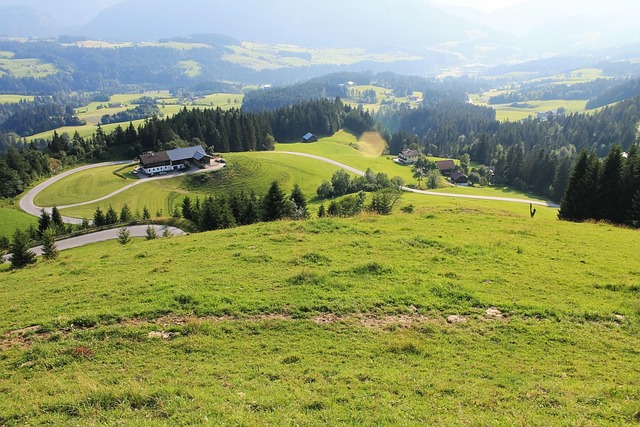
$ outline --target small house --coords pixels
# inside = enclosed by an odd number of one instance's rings
[[[450,177],[452,182],[458,185],[464,185],[468,184],[468,177],[465,175],[457,171],[452,173]]]
[[[302,137],[303,142],[307,143],[311,142],[315,142],[319,140],[318,139],[315,135],[311,133],[308,133]]]
[[[420,156],[420,151],[411,149],[407,148],[406,147],[403,151],[398,154],[398,158],[400,162],[407,165],[416,163]]]
[[[454,161],[450,159],[447,160],[437,161],[436,164],[441,174],[445,176],[451,176],[454,171],[456,166]]]

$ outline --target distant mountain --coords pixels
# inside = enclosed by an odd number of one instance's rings
[[[130,0],[105,10],[81,30],[83,35],[96,38],[145,40],[204,32],[226,34],[241,40],[271,43],[290,43],[311,47],[360,47],[377,50],[399,49],[422,52],[429,47],[444,47],[450,49],[461,43],[479,45],[501,45],[503,40],[509,38],[486,27],[455,17],[418,0],[373,1],[366,3],[368,7],[362,7],[363,3],[338,0],[327,0],[315,2],[302,2],[298,0],[247,0],[240,2],[195,0],[187,2],[176,2],[172,0]]]
[[[48,15],[27,6],[0,6],[0,36],[21,37],[45,37],[57,35],[61,29],[61,25]]]

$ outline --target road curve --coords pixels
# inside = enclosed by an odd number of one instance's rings
[[[104,230],[79,236],[57,241],[56,246],[58,250],[63,250],[85,246],[89,244],[104,241],[117,239],[121,228],[113,228],[115,229]],[[171,235],[187,235],[184,231],[175,227],[167,227],[159,225],[152,225],[159,237],[163,236],[165,230]],[[126,227],[129,232],[131,237],[146,237],[147,225],[136,225]],[[42,255],[42,244],[30,249],[38,256]],[[9,262],[11,254],[2,256],[2,262]]]
[[[42,207],[35,205],[34,200],[37,194],[49,186],[62,179],[74,173],[93,168],[131,163],[131,161],[119,161],[117,162],[107,162],[79,167],[65,172],[55,176],[34,187],[25,194],[20,200],[19,205],[22,210],[34,216],[40,216],[42,208],[50,214],[52,207]],[[152,177],[145,177],[131,183],[109,194],[97,199],[69,205],[58,206],[58,209],[62,209],[85,205],[106,200],[141,183],[157,180],[173,178],[179,176],[194,173],[219,170],[225,166],[224,164],[216,164],[215,166],[205,169],[194,169],[184,172],[174,172]],[[63,222],[73,224],[81,224],[84,219],[62,216]]]
[[[446,193],[414,189],[409,187],[400,187],[403,191],[426,195],[450,197],[472,199],[481,200],[498,201],[518,203],[523,203],[554,208],[558,208],[560,206],[552,202],[523,199],[492,196],[487,196],[460,194]],[[315,155],[303,153],[284,151],[274,151],[271,153],[294,155],[311,158],[337,166],[360,176],[365,176],[364,172],[339,162],[330,159]]]

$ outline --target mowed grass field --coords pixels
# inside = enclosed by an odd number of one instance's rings
[[[632,262],[640,242],[639,233],[603,224],[577,224],[556,221],[555,210],[543,208],[533,220],[519,205],[442,198],[418,206],[415,213],[272,223],[152,241],[136,240],[125,246],[110,241],[63,252],[58,259],[13,272],[0,272],[1,424],[106,425],[124,421],[131,425],[577,425],[617,426],[635,424],[640,410],[640,299],[640,268]]]
[[[84,202],[96,199],[107,195],[137,180],[137,176],[132,173],[135,166],[131,166],[124,169],[122,165],[112,165],[84,170],[66,177],[49,186],[35,197],[34,201],[37,206],[60,206]],[[119,170],[121,175],[128,178],[124,179],[114,174],[114,172]]]

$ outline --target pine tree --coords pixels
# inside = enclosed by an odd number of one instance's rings
[[[627,211],[627,215],[626,220],[627,224],[635,228],[640,228],[640,190],[636,192],[636,193],[633,199],[630,207]]]
[[[600,167],[598,176],[594,206],[595,208],[595,219],[600,220],[607,220],[616,223],[623,223],[626,208],[622,205],[624,194],[623,190],[622,173],[623,159],[620,145],[614,145]]]
[[[130,209],[126,203],[125,203],[121,209],[119,217],[119,221],[123,223],[126,223],[132,221],[133,217],[133,216]]]
[[[151,217],[150,213],[148,209],[145,204],[144,208],[143,206],[143,210],[142,219],[146,221],[147,221],[151,219]]]
[[[152,240],[157,238],[157,233],[155,229],[156,228],[151,225],[148,225],[146,231],[146,239],[148,240]]]
[[[326,216],[326,212],[324,204],[321,204],[318,209],[317,216],[319,218],[323,218]]]
[[[263,221],[274,221],[285,218],[290,215],[290,206],[286,197],[285,193],[281,190],[277,181],[273,181],[267,193],[263,198],[262,204],[263,210]]]
[[[9,249],[12,255],[10,260],[12,268],[21,268],[36,262],[36,256],[34,252],[30,250],[31,241],[28,234],[18,229],[14,233],[12,242]]]
[[[302,192],[298,184],[295,184],[290,196],[290,199],[293,204],[293,217],[296,219],[303,219],[308,218],[309,215],[308,210],[306,198]]]
[[[125,227],[121,227],[119,230],[117,241],[121,244],[123,245],[129,243],[131,240],[130,234],[129,230]]]
[[[106,220],[103,211],[99,208],[101,207],[97,207],[94,213],[93,218],[93,223],[95,227],[101,227],[105,225],[106,225]]]
[[[38,232],[41,236],[50,226],[51,222],[51,216],[44,210],[46,209],[41,209],[41,214],[38,220]]]
[[[57,258],[58,254],[58,250],[56,246],[55,241],[56,232],[53,227],[50,227],[44,231],[42,235],[42,255],[44,259],[51,260]]]
[[[55,205],[52,209],[51,214],[51,221],[55,227],[56,228],[55,232],[59,234],[63,232],[64,228],[64,222],[60,213],[57,207]]]
[[[558,213],[558,218],[562,220],[573,221],[582,221],[593,217],[593,208],[592,204],[594,196],[594,190],[596,183],[598,164],[598,160],[595,154],[583,150],[580,154],[572,171],[566,188],[560,204],[560,209]]]
[[[118,221],[118,215],[115,211],[111,205],[110,205],[105,216],[105,225],[109,225],[116,224]]]
[[[182,217],[188,220],[193,220],[193,217],[194,218],[192,205],[189,196],[185,196],[182,203]]]

